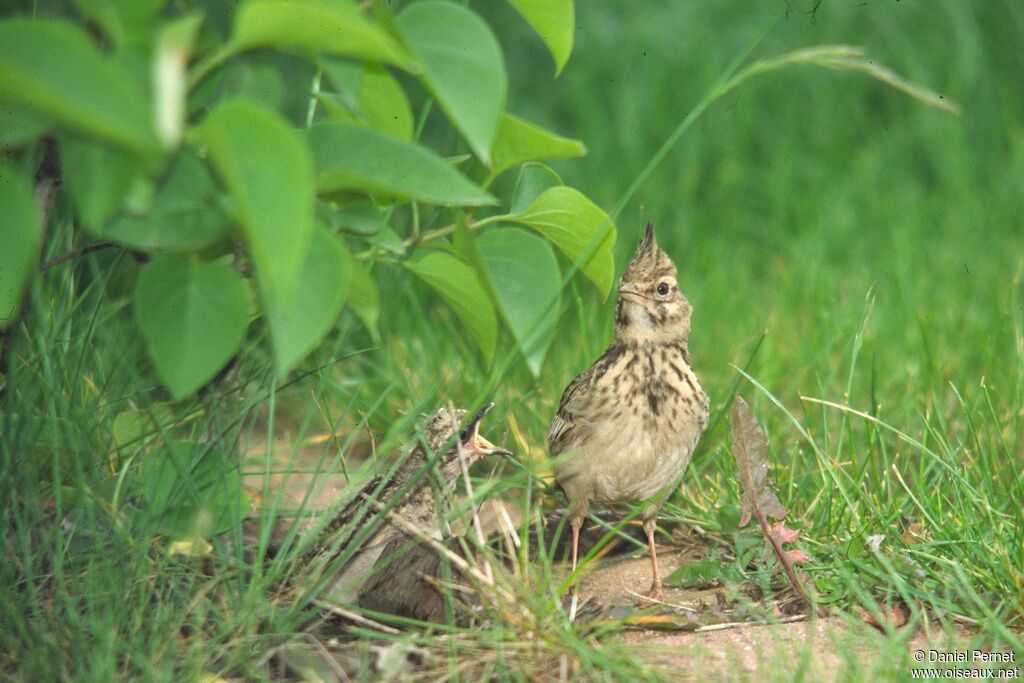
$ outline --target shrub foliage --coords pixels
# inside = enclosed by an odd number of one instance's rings
[[[505,58],[491,26],[467,6],[435,0],[411,3],[394,13],[384,1],[359,6],[348,0],[249,0],[230,10],[218,3],[169,2],[165,0],[75,0],[74,7],[47,17],[11,16],[0,20],[0,210],[4,218],[4,248],[0,254],[0,326],[12,325],[37,264],[49,209],[32,196],[40,163],[57,163],[80,243],[130,249],[141,266],[131,281],[134,316],[157,374],[175,399],[188,396],[210,380],[238,352],[252,325],[266,327],[277,372],[283,376],[323,340],[346,305],[376,336],[380,319],[379,279],[403,267],[450,305],[486,363],[494,357],[500,324],[507,327],[530,368],[538,373],[552,335],[563,282],[578,271],[606,296],[612,283],[615,228],[607,214],[540,161],[583,155],[585,147],[507,112]],[[571,53],[574,21],[572,0],[509,0],[547,46],[559,72]],[[447,127],[451,134],[422,135],[429,118],[432,130]],[[496,181],[506,173],[508,192],[495,192]]]

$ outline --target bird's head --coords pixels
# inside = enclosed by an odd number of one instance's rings
[[[458,455],[461,449],[469,465],[489,455],[512,455],[508,450],[497,447],[481,435],[479,430],[483,418],[495,405],[489,402],[467,421],[466,410],[444,407],[438,410],[425,425],[424,434],[429,451],[436,453],[448,447],[437,461],[437,465],[446,481],[452,482],[462,473]],[[457,440],[452,438],[458,432]]]
[[[620,281],[615,320],[617,340],[627,342],[680,342],[687,343],[690,331],[692,306],[679,289],[676,266],[665,252],[659,248],[656,242],[653,225],[648,222],[646,233]]]

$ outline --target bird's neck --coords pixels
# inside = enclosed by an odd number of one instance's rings
[[[681,346],[684,352],[688,352],[688,336],[685,331],[671,328],[645,325],[624,325],[616,327],[615,343],[628,347],[636,347],[654,345],[662,345]]]

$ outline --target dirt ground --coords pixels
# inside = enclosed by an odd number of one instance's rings
[[[860,680],[874,672],[885,670],[893,659],[893,651],[885,651],[887,639],[873,627],[854,617],[823,616],[816,619],[766,625],[729,622],[701,627],[710,630],[665,632],[648,628],[635,628],[620,637],[646,660],[676,680],[691,681],[722,678],[744,680],[797,679],[800,672],[804,681]],[[646,557],[607,560],[583,576],[580,592],[581,601],[598,596],[602,602],[625,609],[634,607],[639,601],[638,594],[646,590],[650,581],[650,563]],[[935,649],[945,651],[966,649],[969,635],[966,631],[957,632],[951,640],[947,634],[934,629],[929,633],[920,628],[902,633],[907,651]],[[719,590],[695,591],[665,587],[664,603],[711,611],[721,600]],[[678,554],[663,546],[660,555],[663,568],[675,568]],[[785,671],[778,670],[780,660],[790,664]]]
[[[761,680],[801,678],[814,681],[861,680],[893,660],[892,641],[857,617],[828,616],[776,624],[741,623],[752,617],[729,619],[730,606],[721,589],[689,590],[665,587],[664,605],[647,610],[655,613],[676,615],[667,623],[654,618],[623,633],[620,640],[669,677],[683,682],[710,679]],[[610,556],[598,560],[584,574],[580,582],[581,625],[588,618],[587,611],[598,609],[606,616],[616,617],[639,613],[640,594],[648,588],[651,576],[649,558],[634,553],[628,557]],[[283,452],[276,460],[287,469],[304,471],[287,476],[272,474],[270,491],[283,492],[282,508],[297,508],[308,495],[306,510],[325,509],[349,486],[343,474],[312,474],[322,464],[319,448],[302,449],[295,458]],[[907,651],[937,649],[942,651],[965,650],[970,633],[961,630],[951,637],[940,630],[919,628],[902,633]],[[659,555],[664,576],[680,564],[695,560],[693,545],[660,546]],[[262,468],[251,468],[245,484],[254,495],[263,488]],[[480,511],[486,527],[499,528],[498,515],[486,506]],[[790,663],[786,671],[778,670],[780,660]],[[693,624],[687,624],[687,612],[693,615]],[[718,613],[716,618],[707,620],[709,613]],[[802,619],[797,614],[787,619]],[[509,510],[516,524],[514,510]]]

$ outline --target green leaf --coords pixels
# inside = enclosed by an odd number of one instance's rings
[[[412,110],[405,93],[398,82],[385,68],[375,65],[360,65],[333,59],[323,59],[321,63],[331,82],[345,94],[341,95],[342,108],[327,92],[320,95],[331,116],[364,124],[407,142],[412,140],[414,123]]]
[[[572,53],[574,39],[575,23],[574,5],[573,0],[508,0],[535,30],[547,46],[555,61],[556,75],[560,73]]]
[[[351,262],[351,285],[347,305],[360,320],[376,342],[380,337],[378,326],[380,309],[380,298],[378,288],[370,272],[354,258]]]
[[[463,136],[476,156],[487,166],[492,165],[490,152],[497,128],[499,117],[504,108],[507,90],[507,77],[500,45],[488,26],[480,17],[465,7],[447,2],[430,0],[409,5],[398,17],[398,22],[413,53],[423,66],[422,80],[438,101],[452,123]]]
[[[531,202],[526,209],[509,219],[532,228],[549,239],[571,260],[579,264],[582,271],[598,288],[605,297],[610,293],[614,274],[613,248],[616,236],[616,228],[608,215],[577,190],[565,186],[548,189]]]
[[[510,212],[514,214],[522,213],[538,196],[548,189],[564,185],[562,179],[552,168],[540,163],[530,162],[522,165],[513,190],[510,205]]]
[[[212,378],[240,347],[247,327],[250,296],[245,281],[224,261],[208,261],[178,256],[159,256],[141,268],[135,291],[135,315],[158,374],[176,399],[188,395]]]
[[[67,129],[104,140],[138,153],[152,153],[158,148],[147,100],[136,80],[123,68],[103,56],[85,32],[75,25],[59,20],[32,20],[19,18],[0,21],[0,107],[32,115],[37,123],[56,123]]]
[[[103,233],[103,227],[109,219],[120,211],[134,183],[142,170],[141,159],[121,149],[72,134],[66,134],[59,137],[60,160],[63,176],[68,186],[73,202],[84,227],[98,235]]]
[[[168,403],[156,403],[144,409],[131,409],[120,412],[114,418],[111,429],[114,444],[115,448],[137,447],[142,445],[149,438],[159,435],[162,430],[168,429],[175,423],[175,413]]]
[[[298,284],[297,295],[291,304],[282,303],[269,293],[263,296],[263,306],[270,329],[275,362],[278,373],[282,375],[317,345],[337,319],[350,288],[351,256],[342,241],[322,226],[316,226],[312,244]]]
[[[495,177],[505,170],[525,162],[559,158],[577,157],[586,154],[586,149],[582,142],[562,137],[517,117],[507,114],[502,114],[492,152],[493,156],[491,178]]]
[[[422,146],[405,142],[366,127],[343,121],[325,121],[313,125],[308,132],[309,147],[313,150],[318,177],[317,189],[321,192],[360,191],[441,205],[484,205],[497,203],[495,199],[450,166],[441,158]]]
[[[80,12],[100,26],[107,35],[116,43],[121,43],[128,34],[140,32],[145,26],[162,7],[167,0],[73,0]]]
[[[0,251],[0,330],[5,329],[16,319],[23,291],[30,275],[36,268],[41,231],[41,220],[33,192],[28,180],[22,176],[8,163],[0,157],[0,214],[3,218],[3,247]]]
[[[127,246],[143,250],[185,251],[200,249],[221,240],[233,231],[233,226],[217,205],[218,192],[206,167],[190,152],[183,149],[157,191],[150,210],[146,215],[125,215],[116,219],[102,231],[102,235]]]
[[[233,100],[221,105],[204,120],[199,129],[199,140],[206,145],[209,157],[233,199],[239,222],[253,257],[261,287],[282,303],[290,303],[295,294],[312,238],[314,226],[314,175],[309,150],[299,135],[277,114],[245,100]]]
[[[867,546],[863,532],[853,537],[847,545],[845,550],[847,559],[859,559],[863,557],[867,554]]]
[[[553,339],[561,301],[561,280],[556,256],[548,242],[528,232],[514,228],[498,228],[488,230],[476,238],[475,243],[485,267],[485,272],[497,300],[498,306],[534,376],[539,376],[545,355]]]
[[[20,110],[13,109],[0,105],[0,150],[15,148],[38,138],[49,129],[49,123],[45,120]]]
[[[465,216],[460,215],[456,217],[454,229],[452,236],[451,251],[479,272],[483,272],[484,268],[483,261],[477,248],[474,236],[466,225]],[[485,278],[483,284],[489,285]]]
[[[237,60],[222,68],[221,91],[224,97],[229,97],[249,100],[272,110],[279,110],[284,102],[286,85],[280,71],[275,66],[243,60]]]
[[[727,504],[718,508],[717,513],[717,519],[720,531],[724,533],[730,533],[738,531],[742,513],[740,507],[736,505]]]
[[[372,235],[366,236],[366,241],[370,244],[398,257],[404,256],[407,252],[407,248],[403,240],[392,227],[385,225],[380,231]]]
[[[358,201],[346,203],[337,206],[320,200],[317,205],[318,209],[318,214],[328,225],[331,230],[335,232],[340,231],[356,235],[367,237],[380,233],[387,225],[389,212],[376,206],[370,201]]]
[[[143,459],[140,469],[143,496],[150,525],[156,531],[172,535],[204,538],[229,530],[239,525],[250,506],[249,498],[244,494],[237,463],[219,451],[209,449],[207,444],[188,441],[172,441],[164,448],[153,452]]]
[[[734,566],[721,563],[713,553],[701,561],[682,565],[664,579],[664,585],[685,588],[706,587],[721,582],[733,582],[741,580],[742,576]]]
[[[348,56],[410,68],[415,66],[408,52],[385,31],[364,17],[355,5],[348,0],[251,0],[237,9],[230,48],[235,51],[264,47]]]
[[[488,295],[473,269],[463,261],[446,252],[433,250],[423,250],[405,263],[407,268],[441,295],[452,308],[468,330],[472,339],[481,351],[486,363],[490,363],[494,354],[497,332],[497,322],[493,306]]]

